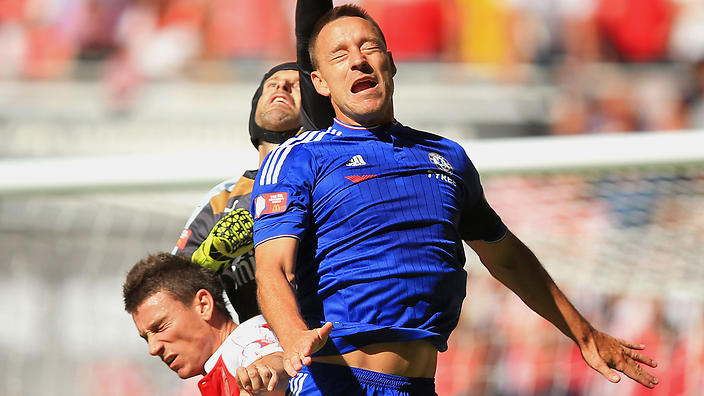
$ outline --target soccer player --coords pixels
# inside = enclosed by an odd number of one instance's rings
[[[220,273],[229,301],[241,322],[259,314],[256,298],[256,286],[254,280],[254,259],[252,239],[252,219],[249,211],[252,185],[258,170],[246,170],[242,176],[226,180],[211,189],[189,218],[172,253],[183,255],[211,270]],[[250,140],[259,153],[259,165],[268,152],[298,132],[302,124],[300,115],[301,95],[299,84],[299,69],[294,61],[275,66],[264,75],[253,97],[249,121]]]
[[[433,395],[437,352],[446,350],[448,336],[457,324],[466,286],[463,240],[474,250],[493,276],[517,294],[526,304],[578,344],[586,363],[613,382],[621,380],[615,369],[651,389],[659,382],[638,363],[656,367],[656,362],[638,352],[645,346],[619,340],[595,329],[566,298],[528,247],[509,231],[485,199],[477,171],[460,145],[445,138],[406,127],[394,119],[393,96],[396,68],[379,26],[360,7],[345,5],[325,13],[312,30],[309,45],[315,90],[330,99],[337,118],[329,129],[302,133],[268,154],[255,181],[252,205],[259,304],[284,348],[284,366],[289,374],[304,373],[296,388],[306,395],[329,394],[362,395],[366,394]],[[317,9],[330,6],[330,0],[307,2]]]
[[[284,394],[288,378],[283,368],[280,345],[261,315],[252,318],[238,325],[231,318],[225,306],[222,287],[216,274],[182,256],[162,253],[157,255],[150,255],[136,263],[128,273],[123,288],[125,310],[131,314],[140,335],[148,343],[149,353],[158,357],[183,379],[201,374],[205,376],[197,384],[203,396],[235,396],[240,394],[240,389],[254,393]]]

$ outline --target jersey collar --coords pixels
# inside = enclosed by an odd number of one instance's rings
[[[362,135],[377,134],[380,132],[385,132],[398,123],[395,119],[392,123],[383,124],[379,124],[370,126],[361,126],[351,125],[343,122],[336,118],[334,118],[331,128],[337,132],[339,132],[343,135]]]

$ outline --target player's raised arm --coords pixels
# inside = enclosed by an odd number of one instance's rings
[[[509,231],[502,239],[496,242],[467,241],[493,276],[520,297],[530,308],[548,320],[578,345],[587,364],[613,382],[618,382],[621,378],[611,369],[615,369],[647,387],[652,388],[659,382],[654,376],[643,369],[639,362],[655,368],[657,364],[653,359],[638,353],[645,346],[616,339],[595,329],[577,310],[557,286],[531,250]]]
[[[297,61],[299,66],[304,70],[308,72],[312,71],[313,69],[308,48],[310,37],[317,20],[329,10],[333,8],[333,4],[332,0],[298,0],[296,7],[296,21],[295,26],[297,45]]]
[[[327,323],[321,328],[309,330],[300,313],[299,306],[295,297],[292,285],[294,278],[295,259],[298,242],[296,238],[282,237],[266,241],[258,245],[255,251],[255,256],[257,261],[256,274],[258,285],[258,301],[263,314],[277,336],[284,350],[283,362],[284,368],[289,375],[293,377],[302,366],[310,364],[312,360],[311,355],[324,345],[332,328],[332,323]]]
[[[297,45],[297,62],[300,69],[300,84],[302,100],[301,107],[301,116],[304,130],[321,130],[330,126],[334,117],[334,111],[328,97],[322,96],[316,92],[311,80],[311,73],[314,69],[311,61],[308,47],[311,33],[318,19],[333,7],[332,0],[298,0],[296,10],[296,21],[295,25]]]

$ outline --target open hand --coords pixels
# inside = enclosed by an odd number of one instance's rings
[[[657,367],[657,362],[639,352],[646,347],[641,344],[637,344],[618,339],[596,330],[593,330],[591,339],[581,348],[582,355],[587,364],[600,373],[610,381],[614,383],[619,382],[621,377],[612,369],[618,370],[635,381],[649,388],[654,388],[658,383],[658,379],[643,369],[639,362],[653,368]]]
[[[302,369],[303,365],[309,365],[312,361],[311,355],[323,347],[326,342],[328,337],[331,332],[333,326],[331,322],[327,322],[322,327],[309,330],[305,330],[301,331],[294,342],[288,347],[284,346],[284,352],[283,363],[285,371],[292,377],[296,376],[297,372]]]

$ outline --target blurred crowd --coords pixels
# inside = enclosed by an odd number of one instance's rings
[[[383,28],[396,61],[451,62],[479,66],[490,71],[482,76],[498,83],[547,83],[559,89],[549,112],[546,133],[565,134],[620,131],[669,130],[704,127],[704,3],[700,0],[353,0],[369,10]],[[227,78],[226,65],[233,60],[286,60],[294,58],[294,1],[285,0],[0,0],[0,78],[47,79],[83,77],[80,63],[97,62],[111,100],[118,109],[130,101],[135,90],[142,82],[155,79],[176,78],[217,80]],[[536,81],[535,74],[525,72],[526,66],[546,69],[544,81]]]
[[[485,184],[487,197],[513,231],[525,239],[581,313],[597,328],[622,339],[646,345],[645,354],[656,359],[660,367],[651,370],[661,382],[652,391],[629,380],[613,385],[585,364],[576,345],[528,308],[519,299],[470,260],[468,290],[458,328],[452,334],[448,351],[440,354],[437,375],[438,395],[454,396],[700,396],[704,390],[704,308],[701,298],[692,297],[701,289],[696,279],[704,249],[704,214],[697,213],[704,203],[704,167],[689,170],[610,172],[608,176],[597,174],[572,174],[492,177]]]
[[[649,369],[661,382],[653,391],[626,379],[615,385],[587,366],[574,343],[526,307],[497,282],[487,277],[474,277],[470,282],[467,301],[464,308],[462,322],[451,337],[448,351],[440,354],[436,381],[438,394],[448,396],[644,396],[698,396],[704,388],[704,344],[701,337],[704,326],[704,312],[701,305],[694,302],[674,299],[667,301],[645,297],[614,295],[598,296],[586,288],[579,290],[564,288],[575,303],[596,327],[631,341],[646,344],[646,355],[655,357],[659,364],[659,368]]]

